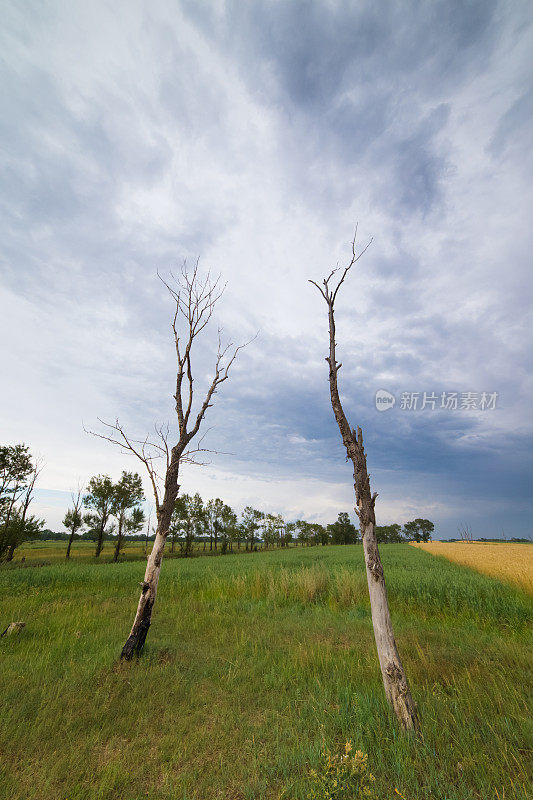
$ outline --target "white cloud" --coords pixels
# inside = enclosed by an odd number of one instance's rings
[[[455,448],[461,476],[453,489],[454,469],[448,465],[446,490],[427,482],[432,456],[428,449],[425,466],[396,443],[399,436],[417,450],[418,422],[395,417],[397,428],[389,429],[390,449],[409,472],[418,489],[407,498],[391,490],[390,499],[381,499],[383,518],[408,515],[424,504],[444,521],[448,491],[462,504],[465,447],[479,454],[488,443],[507,459],[509,434],[532,435],[528,403],[532,390],[525,286],[530,285],[531,154],[524,127],[531,46],[530,12],[520,4],[451,15],[439,5],[440,20],[404,9],[399,18],[377,19],[372,5],[316,7],[299,34],[286,35],[294,5],[259,3],[256,20],[243,8],[182,3],[51,4],[38,17],[11,3],[4,18],[6,194],[3,201],[2,341],[17,331],[3,363],[7,381],[0,408],[4,440],[28,442],[46,461],[42,487],[66,492],[81,478],[106,469],[118,475],[125,458],[83,433],[81,425],[118,416],[139,434],[172,415],[172,343],[168,336],[169,304],[154,274],[195,256],[230,282],[218,316],[228,334],[241,341],[261,330],[220,395],[211,417],[214,444],[230,442],[235,456],[212,472],[194,472],[195,485],[207,494],[223,493],[227,502],[323,519],[352,504],[350,476],[343,484],[335,463],[343,454],[329,446],[336,432],[327,404],[326,319],[319,294],[307,283],[345,260],[354,223],[360,220],[360,241],[375,240],[338,299],[338,328],[342,389],[351,413],[364,416],[369,447],[384,434],[370,408],[376,388],[432,390],[437,382],[451,389],[499,391],[502,412],[470,421],[435,419],[424,430],[433,447]],[[208,376],[211,351],[199,357],[198,376]],[[483,490],[471,484],[472,503],[482,502]]]

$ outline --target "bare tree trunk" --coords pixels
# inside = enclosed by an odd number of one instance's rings
[[[379,661],[386,695],[403,727],[408,730],[419,728],[416,708],[409,689],[394,637],[388,603],[387,592],[373,524],[369,523],[363,537],[363,543],[371,607],[372,620]]]
[[[393,632],[383,568],[380,557],[375,531],[375,520],[374,507],[376,496],[371,494],[361,429],[352,430],[352,446],[346,450],[353,453],[355,490],[357,499],[357,512],[361,522],[366,570],[375,640],[386,696],[402,726],[407,730],[418,730],[419,723],[415,704],[409,689],[406,676],[400,659]]]
[[[354,484],[356,500],[355,510],[360,521],[375,641],[386,695],[401,725],[407,730],[416,730],[420,727],[415,704],[411,695],[396,644],[392,626],[383,569],[379,553],[375,530],[375,502],[377,494],[371,492],[361,428],[351,429],[343,410],[338,391],[337,374],[342,365],[336,362],[334,304],[337,293],[349,270],[362,254],[355,256],[355,236],[352,247],[353,258],[334,289],[328,287],[336,269],[323,282],[323,288],[311,281],[320,291],[328,306],[329,338],[329,353],[328,357],[330,394],[332,407],[348,457],[352,462],[354,469]]]
[[[134,655],[140,655],[143,649],[150,625],[153,607],[155,602],[164,549],[171,521],[172,514],[179,489],[177,482],[180,455],[173,453],[173,462],[169,468],[166,478],[164,499],[157,512],[158,520],[155,541],[148,559],[136,614],[130,634],[121,652],[121,660],[131,660]]]
[[[67,550],[66,555],[66,559],[69,559],[70,557],[70,552],[73,540],[74,533],[72,531],[71,533],[68,542]]]
[[[117,535],[117,540],[116,544],[113,558],[113,562],[116,563],[119,557],[122,540],[123,518],[121,513],[119,520]]]
[[[95,553],[95,557],[98,558],[103,548],[103,543],[104,529],[105,523],[100,526],[100,528],[98,532],[98,536]]]

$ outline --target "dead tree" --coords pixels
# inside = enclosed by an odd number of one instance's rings
[[[114,424],[105,423],[107,434],[94,434],[122,447],[133,454],[144,464],[153,490],[157,523],[155,540],[147,564],[137,609],[132,628],[121,654],[121,659],[129,660],[142,652],[150,625],[157,589],[164,549],[179,488],[178,479],[180,467],[185,462],[195,461],[195,453],[206,452],[201,443],[191,450],[191,443],[198,433],[219,386],[227,380],[230,369],[243,345],[234,348],[231,343],[222,347],[220,328],[218,338],[218,347],[213,376],[200,404],[193,406],[194,395],[193,384],[192,349],[197,339],[209,323],[215,306],[225,289],[219,285],[219,280],[211,281],[209,272],[204,279],[198,274],[198,262],[190,273],[184,263],[179,279],[172,277],[173,285],[163,280],[176,306],[172,324],[177,364],[174,398],[177,417],[177,441],[171,447],[169,426],[156,427],[156,437],[140,440],[130,439],[117,419]]]
[[[463,524],[458,527],[458,530],[461,540],[466,543],[473,543],[473,534],[471,529],[469,525]]]
[[[407,730],[418,730],[419,724],[416,707],[410,692],[393,633],[384,574],[377,543],[375,528],[375,501],[378,494],[371,492],[361,428],[351,428],[340,401],[338,386],[338,372],[342,365],[336,361],[336,349],[334,307],[337,294],[349,271],[367,249],[370,243],[356,256],[356,231],[352,244],[352,259],[339,278],[330,285],[339,268],[335,269],[323,281],[321,286],[314,281],[309,281],[319,290],[327,305],[329,325],[329,354],[326,358],[329,368],[329,382],[332,408],[341,434],[348,458],[353,463],[356,505],[355,509],[360,521],[375,640],[386,696],[402,726]]]

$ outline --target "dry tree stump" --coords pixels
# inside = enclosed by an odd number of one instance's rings
[[[11,622],[3,632],[1,635],[2,637],[5,635],[10,635],[15,632],[20,633],[27,623],[19,621],[20,622]]]

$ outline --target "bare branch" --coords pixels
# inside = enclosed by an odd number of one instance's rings
[[[359,254],[356,253],[356,242],[358,226],[356,223],[354,236],[352,240],[352,256],[350,262],[344,269],[341,277],[334,289],[330,289],[329,283],[332,278],[339,270],[338,266],[330,272],[327,278],[323,279],[324,290],[318,283],[310,279],[307,281],[311,283],[319,290],[329,307],[333,308],[337,294],[349,271],[352,267],[364,254],[369,247],[373,240],[371,237],[369,241]]]
[[[308,282],[314,285],[319,291],[323,297],[326,302],[328,301],[327,295],[325,294],[323,289],[314,280],[308,279]]]
[[[148,474],[152,486],[156,507],[156,513],[158,513],[160,506],[160,500],[158,486],[162,479],[158,474],[154,465],[154,460],[163,456],[165,449],[156,443],[149,441],[147,436],[144,440],[135,440],[130,438],[125,432],[118,419],[112,424],[98,418],[99,422],[110,431],[114,431],[116,435],[111,434],[107,436],[105,435],[83,427],[85,432],[97,438],[102,439],[118,446],[125,452],[129,452],[136,456],[144,465]],[[157,452],[154,454],[150,453],[148,447],[153,449]]]

